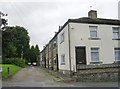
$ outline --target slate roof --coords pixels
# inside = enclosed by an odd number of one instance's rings
[[[120,20],[109,19],[97,18],[93,19],[93,18],[84,17],[82,18],[74,19],[70,19],[68,20],[69,22],[82,23],[95,24],[100,24],[113,25],[120,25]]]
[[[50,42],[62,31],[67,24],[71,22],[74,23],[82,23],[91,24],[95,24],[108,25],[117,25],[118,26],[119,25],[120,27],[120,20],[116,19],[111,19],[97,18],[92,19],[94,18],[84,17],[82,18],[72,19],[68,19],[68,20],[61,28],[60,30],[59,28],[59,30],[49,42]]]

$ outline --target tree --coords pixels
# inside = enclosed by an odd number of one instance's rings
[[[36,56],[38,56],[40,51],[38,45],[35,46]]]
[[[34,46],[31,46],[30,54],[30,58],[31,62],[36,62],[36,55]]]
[[[3,57],[11,58],[12,57],[17,57],[22,58],[20,57],[26,58],[26,56],[27,52],[26,52],[29,48],[29,41],[30,39],[27,31],[24,27],[16,26],[14,27],[13,25],[12,27],[8,26],[7,26],[3,32],[2,30],[2,40],[3,42],[2,43],[3,47],[2,45],[3,49]]]
[[[3,48],[2,53],[3,53],[3,57],[8,58],[13,58],[17,57],[18,58],[22,58],[26,59],[26,62],[37,62],[39,58],[39,53],[40,51],[38,45],[35,46],[35,48],[32,44],[31,48],[29,44],[30,38],[26,29],[22,27],[18,26],[8,26],[5,28],[6,29],[2,31],[2,39],[3,43],[2,41]]]
[[[37,64],[39,64],[39,59],[40,51],[38,45],[35,46],[36,58]]]
[[[39,56],[39,48],[37,44],[35,47],[32,45],[29,51],[29,55],[28,59],[29,57],[29,62],[38,62]]]

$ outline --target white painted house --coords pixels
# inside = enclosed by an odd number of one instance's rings
[[[76,72],[77,68],[77,65],[92,65],[96,64],[97,65],[107,64],[118,63],[116,62],[120,61],[120,45],[118,45],[118,42],[120,42],[120,20],[108,19],[97,18],[97,11],[92,10],[88,13],[88,17],[81,18],[75,19],[69,19],[63,26],[59,31],[57,36],[58,44],[58,52],[59,70],[62,71],[64,73],[67,71],[71,71]]]

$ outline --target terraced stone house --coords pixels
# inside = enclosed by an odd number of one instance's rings
[[[58,65],[58,51],[57,47],[58,49],[57,44],[57,34],[55,34],[55,35],[49,42],[45,47],[44,45],[44,49],[41,51],[40,56],[40,64],[41,66],[52,70],[57,71],[59,70]]]
[[[94,69],[99,68],[97,69],[104,68],[118,68],[118,65],[116,65],[120,60],[120,45],[117,44],[120,42],[120,20],[115,19],[111,19],[97,18],[97,11],[93,10],[92,10],[88,12],[88,17],[79,18],[75,19],[68,19],[68,20],[59,30],[52,40],[54,40],[56,37],[56,50],[55,55],[57,56],[49,58],[52,60],[57,59],[57,66],[59,70],[59,72],[63,74],[64,75],[69,75],[67,74],[74,75],[84,69],[84,70],[88,69],[88,71],[86,72],[90,71],[89,69]],[[54,53],[53,50],[54,50],[52,47],[52,53]],[[114,69],[116,70],[112,72],[116,72],[118,70]],[[104,72],[106,71],[110,71],[108,70],[104,70]],[[100,73],[103,73],[103,69],[102,72]]]

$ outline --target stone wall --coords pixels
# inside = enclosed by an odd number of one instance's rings
[[[70,71],[68,70],[60,70],[58,71],[61,76],[68,77],[69,79],[70,75]]]
[[[77,72],[74,74],[73,79],[74,77],[76,81],[82,81],[80,82],[89,81],[96,81],[94,82],[99,81],[110,82],[108,81],[114,82],[118,82],[119,72],[120,68],[118,64],[110,64],[108,65],[99,65],[101,66],[96,65],[84,66],[79,67],[79,71],[78,69]]]

